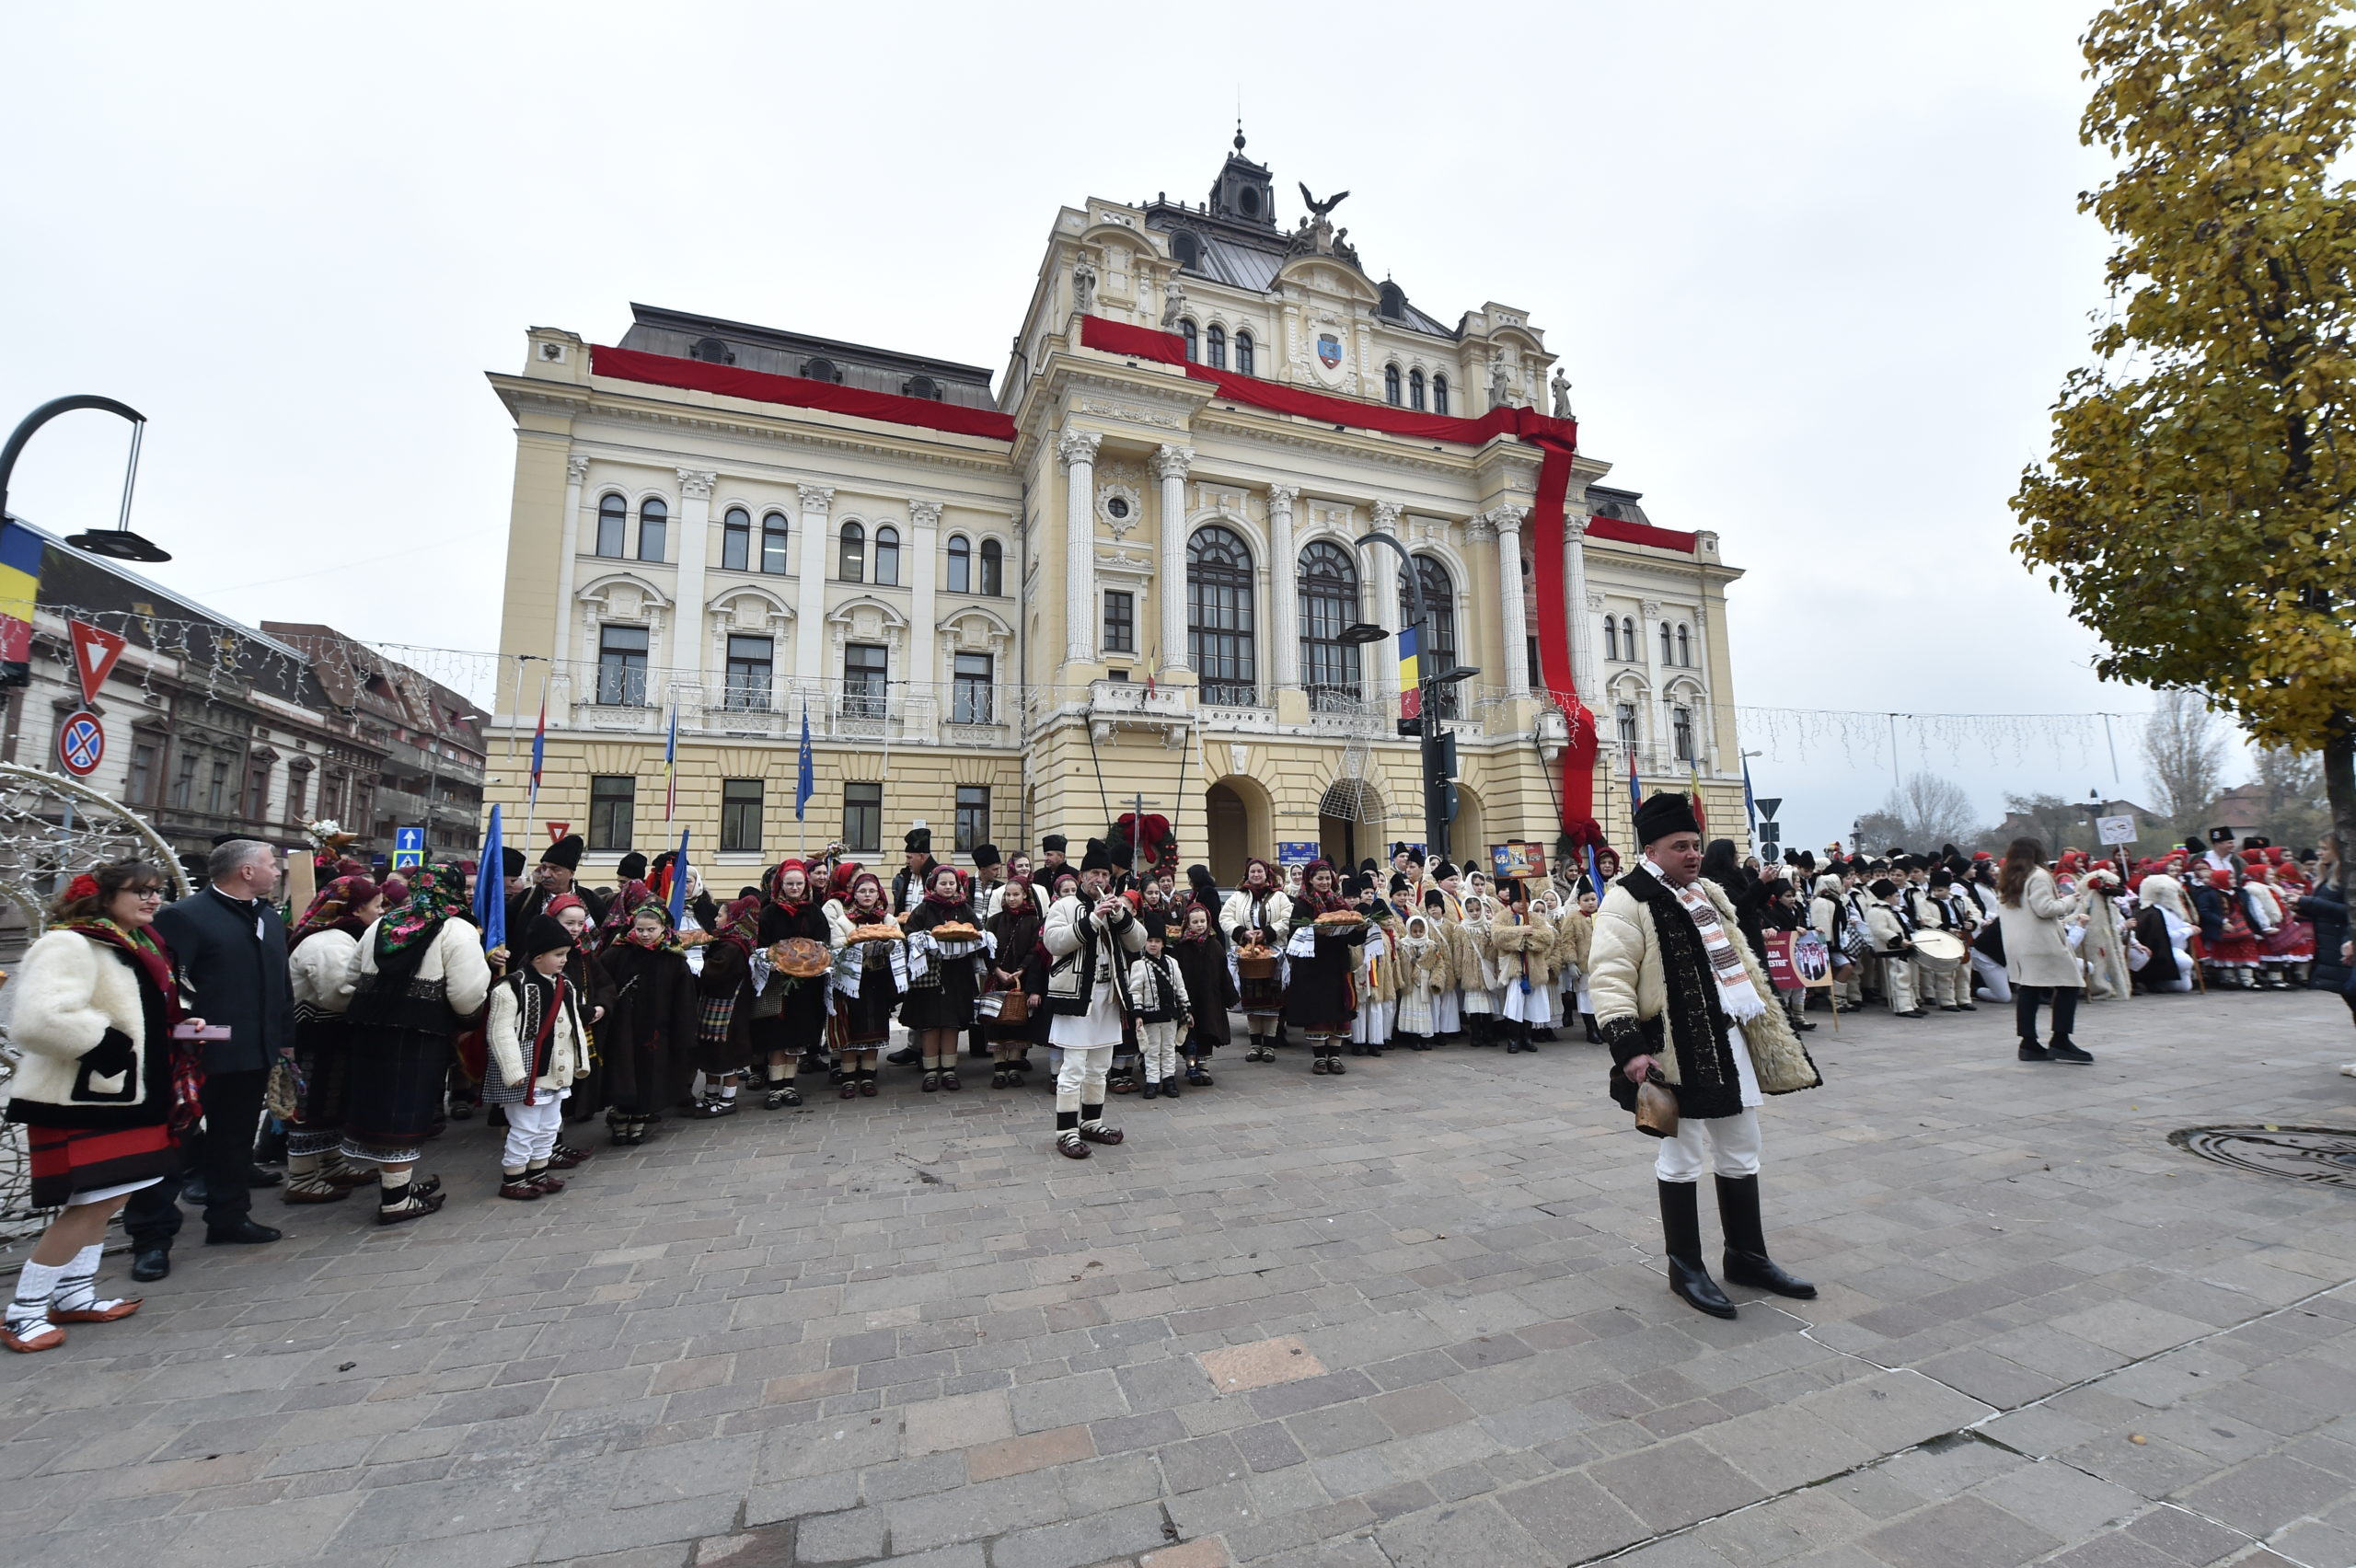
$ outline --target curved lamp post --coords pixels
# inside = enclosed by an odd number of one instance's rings
[[[1452,737],[1441,734],[1432,699],[1432,687],[1461,682],[1480,674],[1478,668],[1459,663],[1445,672],[1436,672],[1426,645],[1429,642],[1427,611],[1414,558],[1393,536],[1377,529],[1359,537],[1360,546],[1380,543],[1398,554],[1405,569],[1414,625],[1417,632],[1417,719],[1400,721],[1401,732],[1419,735],[1426,852],[1433,861],[1449,858],[1449,786],[1451,778]],[[1344,629],[1337,639],[1345,644],[1361,645],[1379,643],[1389,636],[1378,623],[1358,622]]]
[[[145,421],[144,416],[122,402],[103,396],[84,394],[59,398],[40,406],[19,422],[0,452],[0,517],[6,517],[8,485],[18,455],[37,430],[60,414],[81,409],[96,409],[114,413],[132,424],[132,438],[118,524],[113,530],[90,530],[68,537],[64,543],[92,553],[126,560],[159,562],[170,559],[170,554],[128,527],[137,467]]]

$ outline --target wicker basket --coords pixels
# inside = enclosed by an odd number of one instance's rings
[[[1279,954],[1273,947],[1248,947],[1238,948],[1235,955],[1240,977],[1245,980],[1271,980],[1276,976]]]

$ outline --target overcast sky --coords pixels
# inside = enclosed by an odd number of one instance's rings
[[[481,374],[518,369],[532,324],[616,341],[634,299],[1002,368],[1057,206],[1206,190],[1226,151],[1240,91],[1252,156],[1272,166],[1280,191],[1350,190],[1345,218],[1367,266],[1445,321],[1489,299],[1529,309],[1573,377],[1584,445],[1668,527],[1715,529],[1747,577],[1730,594],[1738,704],[1847,712],[2141,714],[2150,696],[2095,680],[2092,640],[2007,552],[2016,475],[2046,448],[2046,409],[2101,306],[2102,233],[2073,208],[2105,165],[2076,143],[2084,6],[2069,0],[1646,6],[1578,2],[1536,6],[794,6],[10,7],[0,17],[1,98],[0,423],[60,393],[103,391],[150,417],[134,525],[176,552],[161,580],[237,617],[326,620],[362,637],[461,649],[494,648],[513,435]],[[1992,821],[2006,790],[2115,789],[2100,725],[1902,724],[1900,763],[1953,776]],[[1819,846],[1889,790],[1886,720],[1754,723],[1758,792],[1784,797],[1785,840]],[[19,465],[10,508],[61,533],[113,522],[125,434],[119,421],[80,413],[45,430]],[[2142,794],[2131,721],[2115,734],[2125,792]]]

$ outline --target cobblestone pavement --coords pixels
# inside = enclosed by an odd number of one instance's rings
[[[202,1565],[893,1564],[900,1568],[1558,1568],[1611,1558],[1643,1568],[2349,1565],[2356,1544],[2356,1190],[2237,1172],[2170,1147],[2171,1129],[2222,1121],[2356,1126],[2349,1026],[2336,997],[2239,994],[2091,1006],[2081,1015],[2094,1068],[2017,1065],[2004,1009],[1909,1022],[1874,1014],[1810,1036],[1829,1087],[1770,1103],[1765,1195],[1776,1255],[1823,1286],[1820,1300],[1776,1304],[1738,1288],[1738,1321],[1704,1319],[1666,1294],[1646,1144],[1604,1100],[1599,1048],[1393,1054],[1334,1081],[1227,1056],[1217,1087],[1172,1103],[1115,1102],[1130,1138],[1081,1165],[1053,1156],[1045,1091],[926,1096],[897,1072],[880,1099],[682,1125],[638,1151],[602,1149],[562,1196],[528,1206],[493,1201],[490,1134],[462,1124],[435,1150],[454,1199],[438,1219],[379,1233],[360,1204],[282,1210],[290,1239],[266,1252],[203,1249],[193,1226],[142,1315],[0,1367],[0,1528],[29,1562]]]

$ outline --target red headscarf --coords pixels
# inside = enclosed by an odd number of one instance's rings
[[[773,903],[789,916],[798,917],[813,897],[807,863],[798,859],[789,859],[780,862],[771,874],[771,891]],[[783,893],[784,877],[788,870],[798,870],[804,876],[804,894],[801,900],[789,900]]]
[[[2212,870],[2209,874],[2209,879],[2212,887],[2221,890],[2231,891],[2235,884],[2235,873],[2229,869],[2219,868]]]
[[[1300,901],[1308,905],[1312,916],[1342,910],[1350,907],[1338,893],[1322,894],[1315,889],[1314,881],[1320,872],[1334,873],[1338,877],[1331,861],[1321,858],[1303,869]]]

